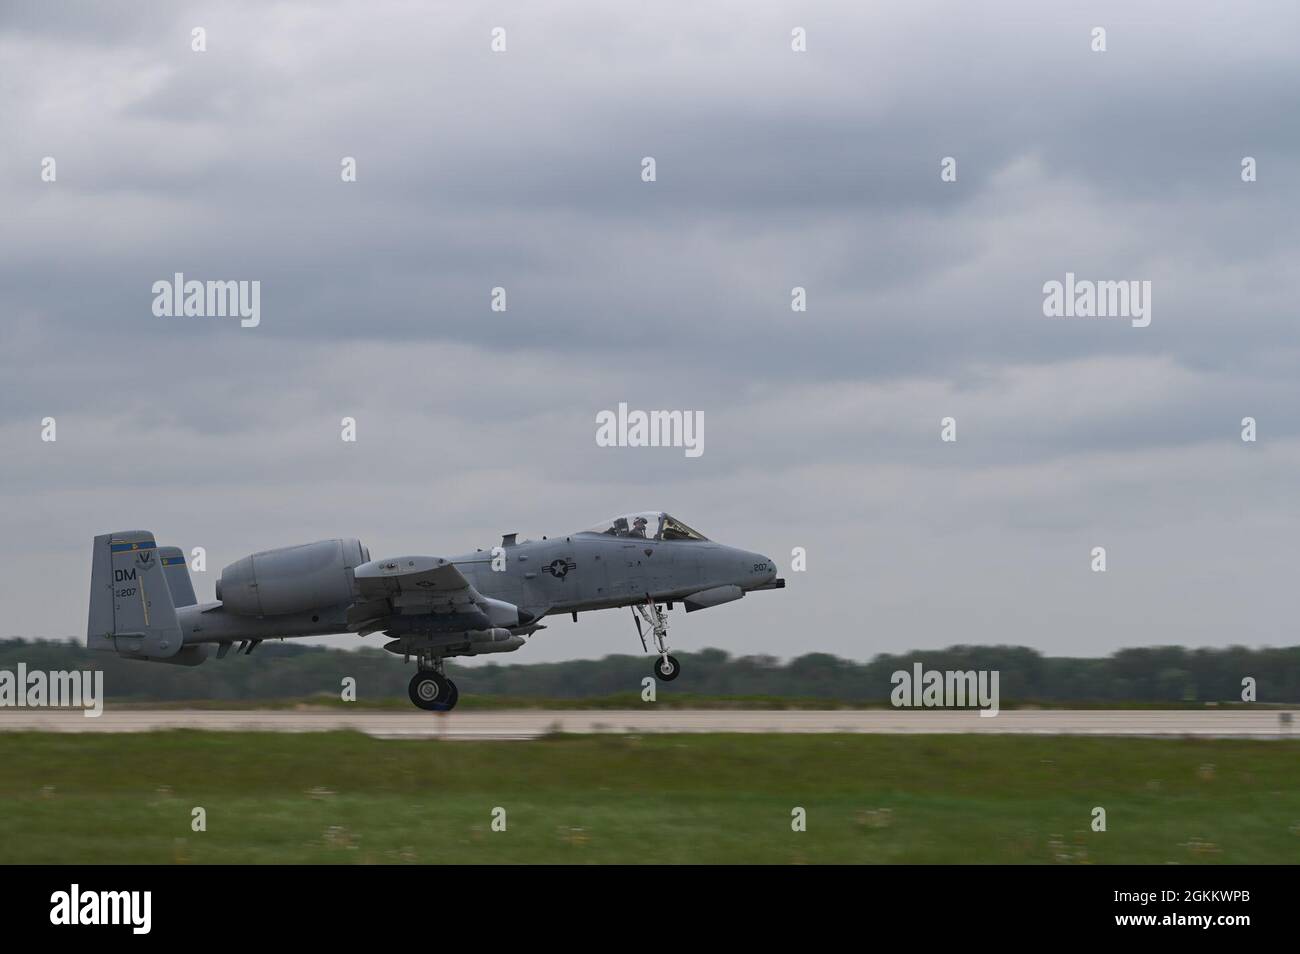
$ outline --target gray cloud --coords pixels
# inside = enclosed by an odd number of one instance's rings
[[[358,534],[376,551],[451,553],[494,543],[501,531],[564,532],[627,508],[663,506],[714,536],[787,559],[792,546],[808,547],[811,567],[782,594],[764,594],[678,624],[681,643],[789,655],[817,648],[854,656],[957,641],[1007,641],[1085,655],[1143,642],[1285,643],[1297,456],[1297,174],[1295,10],[1249,2],[1226,16],[1213,4],[1077,5],[1049,15],[1029,1],[989,12],[946,1],[880,11],[848,4],[618,10],[577,2],[532,9],[403,3],[238,5],[17,6],[0,25],[7,149],[0,159],[1,526],[9,538],[40,542],[7,565],[0,591],[13,634],[56,636],[80,632],[91,534],[144,525],[169,542],[210,548],[210,587],[220,565],[255,549],[336,534]],[[595,448],[594,414],[618,403],[705,411],[706,455]],[[153,317],[150,285],[174,274],[262,281],[263,326]],[[1064,275],[1153,281],[1153,325],[1044,319],[1041,284]],[[629,649],[634,636],[615,613],[555,624],[519,658],[550,659]],[[1100,543],[1112,551],[1106,576],[1087,572],[1087,551]],[[1088,29],[1108,26],[1110,52],[1088,52]],[[343,414],[361,422],[357,446],[337,440]],[[507,26],[509,53],[488,52],[488,30]],[[938,420],[958,417],[958,444],[938,442]],[[789,52],[791,26],[809,28],[809,53]],[[1237,439],[1244,415],[1260,419],[1259,444]],[[341,157],[358,158],[360,182],[339,182]],[[38,441],[44,415],[59,418],[58,444]],[[193,25],[209,29],[209,53],[189,52]],[[791,286],[808,288],[809,313],[789,311]],[[1259,159],[1260,181],[1239,181],[1241,156]],[[509,312],[487,310],[494,285],[508,288]],[[958,183],[938,181],[944,155],[958,157]],[[658,159],[658,182],[639,181],[643,155]],[[58,159],[58,183],[38,179],[44,155]]]

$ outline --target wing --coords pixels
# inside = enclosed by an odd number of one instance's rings
[[[442,558],[423,556],[408,556],[374,561],[355,567],[354,576],[359,587],[362,599],[387,599],[400,594],[447,594],[469,589],[469,583],[456,566]]]
[[[373,561],[357,566],[353,574],[361,596],[348,611],[349,628],[364,634],[384,629],[386,621],[398,611],[418,614],[463,613],[475,610],[476,594],[457,566],[442,558],[423,556],[405,556]]]

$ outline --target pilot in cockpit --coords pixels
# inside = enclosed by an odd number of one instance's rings
[[[648,522],[644,516],[638,516],[634,519],[632,528],[628,535],[634,537],[645,539],[647,535],[646,530]]]

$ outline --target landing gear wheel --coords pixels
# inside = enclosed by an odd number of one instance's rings
[[[681,671],[680,665],[674,656],[670,654],[664,654],[655,661],[653,669],[655,676],[662,681],[669,682],[677,678]]]
[[[455,683],[434,670],[421,670],[411,679],[408,690],[409,696],[414,705],[426,711],[449,711],[455,707],[459,694]]]

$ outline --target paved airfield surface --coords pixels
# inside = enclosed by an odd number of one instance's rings
[[[530,739],[555,731],[575,733],[689,733],[712,732],[779,733],[974,733],[1228,737],[1270,739],[1300,737],[1277,710],[1243,711],[1015,710],[984,718],[974,711],[876,710],[680,710],[647,708],[634,710],[553,710],[465,711],[446,713],[316,710],[106,710],[98,718],[88,718],[79,710],[0,709],[0,731],[135,732],[169,729],[299,732],[353,729],[380,738],[493,739]]]

